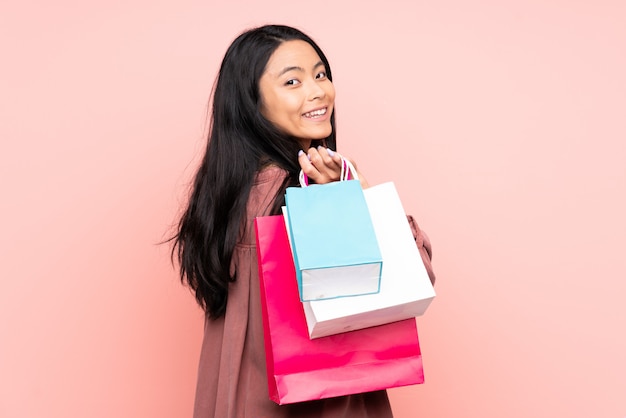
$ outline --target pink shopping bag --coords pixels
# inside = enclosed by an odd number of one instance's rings
[[[302,304],[300,300],[295,270],[284,221],[282,216],[257,217],[255,222],[265,341],[269,396],[276,403],[285,404],[378,390],[420,383],[424,381],[422,361],[415,320],[411,319],[310,340]]]

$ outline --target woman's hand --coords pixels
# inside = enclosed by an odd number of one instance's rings
[[[340,155],[327,148],[321,146],[316,148],[309,148],[308,152],[301,151],[298,155],[298,161],[304,173],[317,184],[323,184],[339,180],[341,172],[341,167],[342,163]],[[350,160],[356,170],[363,189],[370,187],[362,174],[357,168],[355,163]]]

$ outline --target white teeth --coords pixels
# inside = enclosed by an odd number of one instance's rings
[[[308,117],[312,117],[321,116],[327,113],[327,108],[323,108],[315,111],[305,113],[303,116]]]

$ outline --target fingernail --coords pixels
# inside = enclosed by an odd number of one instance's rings
[[[330,157],[333,157],[335,153],[329,148],[327,148],[327,151]]]
[[[304,151],[303,150],[299,150],[298,155],[298,157],[302,156],[304,153]]]

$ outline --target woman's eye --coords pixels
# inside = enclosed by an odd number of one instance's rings
[[[284,84],[289,85],[295,85],[299,84],[299,81],[295,79],[291,79],[289,80]]]
[[[319,73],[318,73],[316,77],[316,79],[321,79],[326,78],[326,73],[327,72],[323,71]]]

